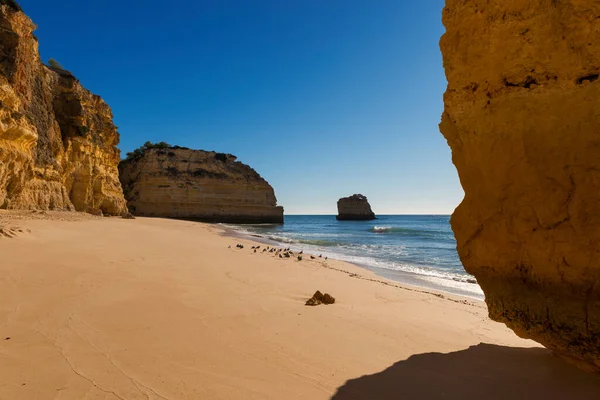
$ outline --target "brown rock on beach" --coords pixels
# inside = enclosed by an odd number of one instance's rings
[[[305,304],[307,306],[316,306],[322,304],[321,301],[313,297],[308,300],[307,301]]]
[[[334,304],[336,299],[332,297],[332,296],[327,293],[324,294],[319,291],[316,291],[314,295],[305,303],[305,305],[310,306],[314,306],[322,304],[327,304],[325,305]]]
[[[322,303],[327,305],[336,303],[335,302],[335,298],[330,295],[331,294],[326,293],[322,296],[321,301]]]

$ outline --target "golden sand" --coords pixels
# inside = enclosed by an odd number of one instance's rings
[[[92,217],[80,214],[7,212],[0,214],[0,226],[14,234],[0,238],[0,399],[338,399],[412,399],[595,398],[600,391],[600,380],[561,362],[534,342],[520,339],[502,325],[489,320],[483,302],[408,287],[380,278],[361,268],[334,260],[282,258],[250,249],[257,243],[222,236],[218,226],[183,221],[139,218],[135,220]],[[303,305],[317,289],[334,295],[336,304],[311,307]],[[237,242],[246,245],[243,250],[236,249]]]

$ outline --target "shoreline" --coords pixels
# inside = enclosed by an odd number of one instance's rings
[[[334,266],[322,265],[322,267],[350,276],[350,277],[391,287],[411,292],[434,296],[438,298],[459,303],[487,308],[483,299],[476,298],[469,296],[454,293],[432,287],[421,286],[394,280],[378,274],[367,267],[347,261],[329,257],[327,261],[331,261],[339,265]],[[209,224],[221,230],[218,234],[225,238],[233,238],[241,240],[250,245],[264,245],[275,246],[279,248],[284,247],[281,243],[258,235],[246,234],[240,232],[230,227],[225,227],[220,224]],[[298,246],[287,246],[294,251],[302,251]],[[303,253],[307,255],[311,255],[311,253]],[[353,271],[348,269],[356,269]]]
[[[475,294],[467,291],[463,288],[449,286],[452,282],[475,285],[481,290],[478,283],[453,281],[446,279],[430,276],[422,275],[406,271],[388,269],[371,266],[367,264],[341,258],[339,253],[334,253],[330,252],[326,255],[331,259],[350,264],[372,273],[376,276],[397,283],[415,288],[426,290],[431,290],[455,296],[465,297],[470,299],[484,302],[484,297],[483,292]],[[225,236],[251,240],[272,246],[289,247],[296,251],[300,251],[309,246],[308,244],[303,247],[301,243],[284,243],[273,239],[248,232],[241,232],[232,224],[222,223],[214,224],[224,230],[223,235]],[[443,282],[437,284],[432,280],[438,280]],[[323,255],[327,252],[323,250]],[[240,229],[244,226],[238,226]]]
[[[11,236],[0,236],[0,252],[7,261],[0,264],[0,375],[0,399],[71,399],[136,400],[185,399],[350,400],[406,398],[519,398],[524,387],[543,398],[591,399],[600,389],[600,380],[560,361],[535,342],[519,338],[504,325],[489,320],[484,302],[398,285],[358,266],[331,259],[327,261],[283,259],[253,252],[256,241],[223,236],[221,227],[211,224],[155,218],[104,218],[74,213],[0,212],[0,226]],[[309,307],[304,304],[317,289],[336,298],[335,304]],[[236,240],[246,246],[242,251],[235,248]]]

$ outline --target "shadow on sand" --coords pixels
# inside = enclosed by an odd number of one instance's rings
[[[592,399],[600,399],[600,376],[590,373],[583,372],[555,357],[547,349],[535,348],[513,348],[481,343],[465,350],[447,354],[433,353],[414,355],[404,361],[399,362],[379,373],[347,381],[331,399],[338,400],[460,399],[464,400],[479,399],[563,399],[567,400]]]

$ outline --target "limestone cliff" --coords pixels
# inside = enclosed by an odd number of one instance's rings
[[[233,155],[174,147],[168,148],[148,148],[131,156],[119,165],[121,181],[129,209],[134,215],[141,216],[180,218],[214,222],[247,223],[283,223],[283,207],[278,207],[273,188],[254,170],[248,166],[237,161]]]
[[[41,209],[86,211],[99,209],[108,214],[119,214],[127,210],[119,181],[117,168],[120,157],[117,147],[119,136],[113,123],[111,110],[101,98],[84,89],[75,77],[67,71],[42,65],[38,51],[38,42],[33,32],[36,27],[13,0],[0,0],[0,105],[0,209]]]
[[[376,219],[375,215],[372,210],[367,198],[361,194],[355,194],[349,197],[339,199],[337,204],[338,210],[337,220],[371,220]]]
[[[447,30],[440,43],[449,87],[445,95],[445,110],[440,127],[450,146],[466,197],[451,217],[459,253],[466,270],[476,276],[485,294],[491,318],[505,323],[522,337],[532,338],[582,366],[600,370],[600,203],[600,113],[596,103],[600,97],[600,2],[593,0],[499,0],[479,1],[447,0],[442,18]]]

